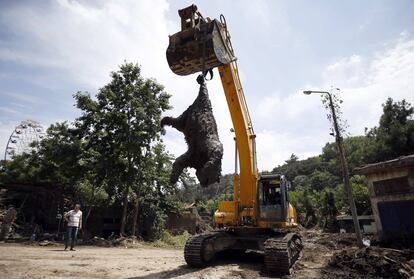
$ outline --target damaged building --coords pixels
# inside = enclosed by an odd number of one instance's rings
[[[377,231],[379,238],[384,241],[388,242],[396,240],[408,241],[412,242],[414,239],[414,154],[401,157],[395,159],[371,164],[355,169],[356,173],[367,176],[370,198]]]
[[[212,216],[207,212],[199,212],[195,204],[191,204],[186,206],[182,212],[173,211],[167,212],[167,217],[168,215],[166,227],[172,234],[179,234],[185,231],[189,232],[190,234],[194,234],[211,229],[212,225]]]
[[[44,184],[20,183],[9,183],[0,186],[0,206],[4,209],[11,205],[14,206],[17,211],[17,222],[19,231],[26,234],[41,233],[44,231],[60,231],[63,227],[63,222],[61,222],[63,211],[64,197],[63,188],[55,185],[43,183]]]
[[[37,237],[47,233],[57,239],[62,239],[65,229],[65,224],[63,218],[64,212],[70,210],[73,205],[73,193],[68,192],[68,190],[61,186],[47,183],[27,183],[18,182],[4,184],[0,186],[0,206],[4,213],[8,206],[13,206],[17,211],[17,217],[15,227],[15,232],[14,237],[30,236],[34,233]],[[107,237],[112,234],[119,234],[121,208],[118,206],[109,208],[93,207],[87,222],[87,234],[90,236],[100,236]],[[88,208],[84,206],[83,210],[86,218],[88,212]]]
[[[66,229],[66,224],[63,219],[63,214],[72,208],[73,204],[73,193],[70,193],[62,187],[57,185],[45,183],[29,183],[15,182],[0,185],[0,223],[9,206],[13,206],[17,212],[17,218],[15,222],[13,234],[12,232],[8,238],[14,241],[28,239],[33,235],[38,239],[47,239],[62,240]],[[122,209],[121,205],[103,206],[94,206],[91,208],[87,205],[83,205],[82,210],[84,214],[84,229],[80,237],[84,239],[92,238],[95,236],[106,238],[119,234],[120,232]],[[205,230],[211,226],[211,215],[207,213],[199,213],[195,205],[193,204],[187,206],[183,212],[167,212],[166,228],[173,234],[181,233],[187,231],[193,234]],[[147,238],[153,222],[151,218],[142,218],[138,227],[140,234],[145,238]]]

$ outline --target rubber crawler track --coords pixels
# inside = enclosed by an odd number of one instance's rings
[[[296,261],[299,257],[302,249],[303,248],[301,239],[299,235],[292,233],[288,233],[285,237],[281,238],[270,238],[264,242],[264,248],[265,246],[264,255],[264,263],[266,268],[269,272],[273,272],[281,274],[290,274],[291,268]]]
[[[192,267],[205,267],[208,263],[209,262],[205,260],[203,256],[203,245],[206,240],[215,236],[219,234],[221,232],[212,232],[210,233],[202,234],[194,236],[188,239],[185,245],[184,252],[184,257],[187,264]]]

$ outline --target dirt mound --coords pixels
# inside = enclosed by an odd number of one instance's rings
[[[169,125],[181,132],[184,133],[186,142],[188,146],[188,150],[176,159],[173,165],[173,169],[170,178],[170,183],[176,183],[184,168],[191,167],[196,169],[196,175],[201,185],[205,187],[215,182],[218,182],[221,174],[221,162],[223,154],[223,147],[219,139],[216,122],[213,113],[212,108],[207,89],[203,76],[199,76],[197,80],[200,84],[199,94],[193,104],[177,118],[169,117],[164,117],[161,121],[161,126]]]
[[[376,247],[369,247],[360,249],[356,247],[350,247],[335,253],[328,264],[333,267],[339,268],[349,273],[349,278],[413,278],[410,276],[414,276],[414,251],[410,250],[399,250]]]

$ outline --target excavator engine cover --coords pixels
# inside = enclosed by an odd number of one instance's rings
[[[179,11],[182,21],[182,31],[170,36],[169,39],[169,45],[166,54],[168,63],[170,68],[175,74],[182,75],[187,75],[208,70],[218,66],[228,64],[235,60],[227,32],[224,25],[217,20],[204,19],[200,16],[194,19],[198,15],[191,11],[189,12],[184,9]],[[185,9],[193,8],[194,5]],[[194,24],[188,24],[189,22]]]

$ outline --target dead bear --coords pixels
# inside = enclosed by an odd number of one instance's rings
[[[211,184],[220,180],[223,151],[223,146],[219,140],[216,122],[213,115],[211,103],[208,95],[208,91],[202,74],[196,79],[200,85],[199,93],[193,104],[188,107],[178,118],[168,117],[164,117],[161,121],[161,126],[169,125],[184,133],[186,142],[188,146],[188,151],[178,157],[173,164],[172,171],[170,178],[170,183],[176,183],[184,168],[191,167],[196,169],[196,175],[202,187],[206,187]]]

